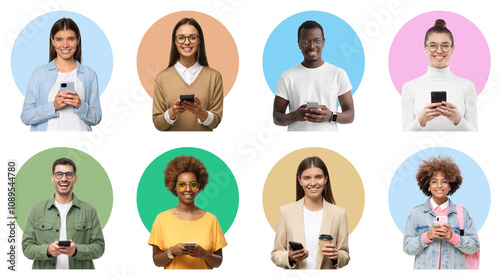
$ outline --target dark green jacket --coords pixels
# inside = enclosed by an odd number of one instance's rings
[[[103,255],[105,247],[102,231],[96,209],[91,205],[85,202],[78,200],[73,192],[73,203],[67,214],[66,223],[67,238],[75,243],[76,249],[76,255],[69,257],[69,269],[94,269],[93,259],[97,259]],[[34,261],[32,269],[56,269],[56,257],[48,256],[47,251],[50,244],[59,239],[59,230],[61,223],[59,212],[54,203],[54,195],[50,199],[37,203],[31,208],[27,218],[24,230],[22,245],[23,252],[26,257]]]

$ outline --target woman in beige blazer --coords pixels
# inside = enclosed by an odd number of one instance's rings
[[[324,269],[336,269],[347,265],[350,259],[348,245],[348,229],[346,211],[342,208],[335,205],[330,183],[328,171],[323,161],[318,157],[308,157],[300,163],[297,170],[296,193],[296,202],[282,206],[279,214],[275,240],[271,258],[276,265],[287,269],[305,269],[309,268]],[[332,244],[328,244],[321,250],[318,243],[318,237],[324,233],[333,237]],[[289,241],[300,242],[305,248],[294,251],[290,248]],[[311,254],[310,251],[318,251]]]

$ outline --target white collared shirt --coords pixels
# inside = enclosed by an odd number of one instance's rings
[[[430,201],[431,205],[434,210],[439,206],[442,211],[443,211],[448,207],[449,203],[449,199],[445,202],[443,204],[439,205],[435,202],[433,198],[431,198]]]

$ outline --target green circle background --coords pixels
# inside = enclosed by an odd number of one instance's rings
[[[239,194],[236,179],[227,165],[219,158],[215,155],[205,150],[191,147],[184,147],[171,150],[164,153],[151,162],[144,172],[139,183],[137,193],[137,206],[140,217],[147,230],[151,232],[152,226],[157,215],[162,212],[174,207],[178,205],[178,198],[171,193],[165,186],[164,181],[164,171],[168,163],[177,156],[193,156],[200,160],[205,166],[209,175],[209,181],[205,188],[196,197],[195,203],[200,208],[214,214],[217,218],[224,233],[230,228],[236,216],[239,202]]]
[[[113,195],[111,183],[108,176],[103,168],[96,160],[86,153],[76,149],[62,147],[58,147],[39,152],[26,161],[19,170],[15,180],[16,206],[15,214],[19,226],[23,231],[27,216],[31,207],[38,202],[51,198],[54,193],[54,185],[51,180],[52,169],[52,165],[55,160],[65,157],[74,161],[77,169],[78,180],[74,185],[73,193],[77,196],[79,200],[86,202],[92,205],[96,208],[102,229],[106,225],[111,213],[113,202]]]

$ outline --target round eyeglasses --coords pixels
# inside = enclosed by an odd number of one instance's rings
[[[183,35],[179,35],[175,36],[176,42],[180,44],[186,43],[185,42],[187,38],[191,44],[192,43],[193,44],[198,42],[200,36],[195,34],[192,34],[188,36]]]
[[[324,40],[319,39],[315,39],[311,41],[309,40],[301,40],[299,41],[301,46],[301,47],[305,47],[310,45],[311,43],[312,42],[314,46],[321,46],[323,44]]]
[[[442,181],[436,180],[432,180],[431,182],[430,180],[430,185],[433,186],[437,186],[439,183],[440,181],[441,185],[445,186],[449,185],[449,181],[447,180],[440,180]]]
[[[60,179],[64,178],[62,177],[65,176],[66,176],[67,179],[72,179],[76,174],[73,172],[54,172],[53,174],[55,178]]]
[[[182,182],[177,182],[177,185],[178,191],[182,192],[186,190],[187,188],[188,185],[192,191],[197,191],[199,187],[199,183],[197,182],[192,182],[186,183],[188,182],[184,182],[180,181]]]
[[[446,53],[450,52],[452,47],[451,48],[451,44],[447,43],[439,44],[441,45],[434,43],[430,43],[426,45],[427,49],[431,52],[436,52],[440,46],[441,48],[441,50]]]

